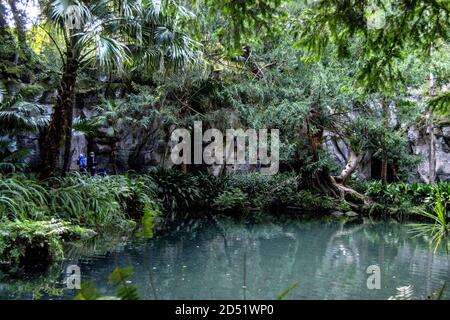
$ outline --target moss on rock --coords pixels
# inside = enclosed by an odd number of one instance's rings
[[[85,239],[96,234],[94,231],[77,226],[71,226],[69,222],[53,219],[48,221],[18,220],[4,223],[0,227],[0,267],[4,270],[10,272],[15,272],[21,270],[22,268],[27,269],[45,268],[54,261],[63,258],[63,253],[62,242],[77,239]]]

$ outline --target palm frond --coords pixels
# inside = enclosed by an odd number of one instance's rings
[[[101,31],[103,30],[95,30],[97,31],[87,32],[81,35],[78,45],[85,51],[84,61],[88,64],[98,63],[102,70],[117,70],[122,71],[124,64],[131,60],[129,56],[130,52],[127,46],[114,38],[106,36]]]
[[[14,134],[26,132],[33,132],[46,125],[49,121],[49,117],[43,114],[44,110],[40,105],[22,101],[21,96],[16,96],[0,104],[0,133],[4,135],[7,134]]]
[[[85,136],[90,137],[94,136],[99,128],[101,127],[101,123],[96,118],[82,119],[78,117],[74,119],[73,124],[72,126],[73,130],[83,133]]]

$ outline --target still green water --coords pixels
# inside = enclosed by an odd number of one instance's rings
[[[425,239],[413,237],[407,225],[393,222],[373,222],[344,223],[337,221],[312,221],[281,219],[275,221],[246,222],[223,218],[214,220],[194,220],[180,224],[175,228],[161,232],[150,241],[136,238],[124,239],[113,245],[103,239],[93,241],[82,247],[73,247],[69,252],[70,258],[54,268],[45,276],[16,279],[0,279],[0,299],[72,299],[78,291],[66,289],[64,281],[66,266],[73,264],[80,265],[82,281],[93,281],[96,287],[106,294],[113,294],[114,290],[108,284],[108,276],[116,266],[133,266],[134,272],[130,283],[137,285],[141,299],[274,299],[293,284],[298,282],[298,287],[290,292],[286,299],[386,299],[399,293],[398,288],[410,286],[404,292],[412,298],[422,299],[441,288],[443,283],[450,280],[449,258],[444,252],[432,253]],[[381,288],[369,290],[367,286],[367,278],[371,275],[365,272],[370,265],[380,266]],[[443,298],[450,298],[448,285]]]

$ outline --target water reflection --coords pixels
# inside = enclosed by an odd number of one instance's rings
[[[446,254],[440,253],[433,255],[425,241],[419,238],[412,238],[405,225],[391,222],[374,223],[368,222],[346,224],[336,221],[316,221],[304,222],[296,220],[282,219],[248,223],[224,218],[215,220],[199,220],[188,222],[171,231],[165,232],[148,241],[134,239],[116,249],[82,258],[71,258],[64,262],[60,272],[69,264],[78,263],[81,268],[83,282],[91,278],[104,293],[113,293],[107,284],[107,277],[114,267],[132,265],[135,271],[132,280],[138,287],[141,297],[147,299],[273,299],[297,282],[300,286],[288,295],[286,299],[387,299],[396,294],[398,288],[414,286],[413,298],[423,298],[441,287],[442,282],[450,280],[449,262]],[[366,270],[369,265],[378,265],[381,270],[381,290],[369,290],[366,285],[367,276]],[[15,281],[0,284],[0,298],[30,297],[14,289]],[[64,290],[61,298],[72,298],[77,292]],[[42,298],[58,297],[51,292]],[[63,281],[59,276],[59,287]],[[448,290],[445,296],[450,297]]]

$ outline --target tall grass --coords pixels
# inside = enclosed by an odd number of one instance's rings
[[[124,211],[119,201],[122,193],[126,198],[130,192],[126,184],[122,185],[114,178],[108,177],[104,178],[98,177],[85,177],[77,175],[56,180],[55,182],[59,187],[49,194],[49,204],[53,215],[76,223],[90,226],[105,225],[109,225],[124,219]]]
[[[48,208],[47,207],[47,202],[49,194],[44,187],[37,182],[37,180],[32,177],[25,177],[17,175],[6,176],[0,175],[0,220],[9,219],[21,219],[30,218],[37,219],[43,217]]]
[[[366,194],[370,197],[379,205],[378,209],[389,215],[394,215],[416,219],[428,218],[421,213],[426,212],[433,212],[436,200],[439,196],[445,202],[450,201],[450,182],[439,182],[435,184],[417,183],[394,183],[385,185],[377,181],[367,183]]]
[[[154,204],[155,184],[151,178],[143,177],[114,176],[104,177],[93,177],[76,174],[63,178],[55,178],[40,184],[33,176],[26,177],[17,175],[0,176],[0,220],[30,219],[36,220],[48,218],[60,218],[78,224],[86,226],[103,226],[117,224],[129,217],[130,210],[139,212],[133,214],[142,214],[144,205]]]

